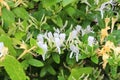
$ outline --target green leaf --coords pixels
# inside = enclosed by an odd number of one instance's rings
[[[36,40],[32,38],[30,40],[30,45],[33,46],[37,45],[36,42]]]
[[[60,55],[57,53],[53,53],[52,56],[53,60],[58,64],[60,63]]]
[[[26,76],[21,65],[13,56],[7,55],[6,54],[4,61],[4,67],[9,76],[10,76],[11,80],[26,80]]]
[[[2,11],[2,17],[4,21],[5,25],[10,26],[8,25],[12,25],[15,21],[15,17],[12,11],[10,11],[5,8],[3,8]]]
[[[47,65],[47,70],[50,74],[55,75],[56,73],[56,72],[53,67],[49,65],[48,67]]]
[[[92,56],[91,59],[94,63],[98,64],[99,61],[97,56]]]
[[[45,76],[47,72],[47,68],[45,67],[43,67],[40,72],[40,77],[44,77]]]
[[[28,13],[25,9],[21,7],[18,7],[13,10],[13,11],[18,18],[26,19],[26,21],[29,17],[29,14]]]
[[[29,64],[27,60],[25,60],[21,62],[21,64],[23,68],[23,69],[27,70],[27,69],[29,66]]]
[[[56,16],[56,17],[51,20],[58,26],[61,27],[63,26],[63,24],[62,20],[60,16]]]
[[[68,15],[72,17],[74,14],[75,16],[76,11],[75,8],[71,7],[67,7],[66,9],[65,7],[65,11],[69,14]]]
[[[36,50],[37,53],[41,55],[44,54],[44,50],[42,48],[38,47]]]
[[[26,33],[24,32],[18,31],[20,32],[15,33],[15,38],[19,40],[22,40],[22,37],[25,36]]]
[[[29,64],[36,67],[40,67],[44,66],[44,65],[40,60],[34,59],[29,59],[28,62]]]
[[[7,46],[8,48],[8,49],[11,55],[16,56],[16,52],[12,44],[13,43],[11,39],[7,36],[5,35],[1,35],[0,38],[0,42],[4,42],[6,48]]]
[[[54,5],[59,1],[56,0],[42,0],[43,5],[46,9],[47,8]]]
[[[71,73],[68,79],[69,80],[73,80],[74,77],[75,80],[79,80],[79,77],[83,74],[91,74],[93,70],[94,69],[90,67],[87,67],[83,68],[73,68],[71,71]]]
[[[76,1],[77,0],[63,0],[62,5],[63,3],[63,7],[64,7]]]

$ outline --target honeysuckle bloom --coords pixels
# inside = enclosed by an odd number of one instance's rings
[[[100,42],[102,45],[102,43],[104,39],[104,38],[108,36],[108,30],[110,29],[109,25],[108,27],[105,27],[105,28],[101,30],[100,38]]]
[[[42,57],[44,61],[45,59],[45,57],[48,50],[47,44],[45,43],[44,42],[43,35],[41,34],[40,33],[37,37],[38,43],[37,41],[37,45],[43,50]]]
[[[58,50],[59,54],[61,53],[60,48],[63,44],[65,40],[65,36],[67,36],[63,33],[58,34],[60,33],[54,33],[54,43],[55,45]]]
[[[0,42],[0,58],[5,56],[8,52],[8,48],[5,47],[3,42]]]
[[[108,27],[109,21],[110,23],[110,18],[105,18],[105,27]]]
[[[41,35],[40,33],[37,37],[37,41],[39,41],[43,43],[44,41],[42,33]]]
[[[117,57],[120,52],[120,47],[116,47],[115,49],[114,47],[114,52]]]
[[[112,21],[111,32],[112,33],[115,23],[118,19],[119,18],[116,18],[112,17]]]
[[[104,54],[102,58],[103,59],[103,63],[102,66],[104,70],[108,62],[107,60],[109,57],[109,55],[108,54]]]
[[[94,33],[91,27],[90,26],[89,24],[86,28],[87,29],[81,29],[82,35],[83,37],[86,33],[87,34],[91,32]]]
[[[45,57],[48,50],[47,45],[46,43],[38,42],[37,43],[38,45],[43,51],[42,57],[44,61],[45,59]]]
[[[78,25],[77,25],[75,29],[76,29],[77,33],[78,32],[82,29],[82,26]]]
[[[110,55],[108,54],[113,51],[110,51],[115,49],[114,43],[110,41],[107,41],[103,47],[99,52],[98,55],[101,56],[102,56],[103,62],[102,66],[103,64],[103,68],[105,68],[107,63],[108,63],[107,59],[108,59]]]
[[[71,41],[77,38],[79,33],[82,28],[80,25],[77,25],[75,29],[71,32],[70,32],[69,36],[68,41]]]
[[[59,52],[59,55],[61,53],[60,49],[64,44],[65,39],[66,35],[65,33],[60,33],[60,31],[61,30],[57,29],[56,30],[52,35],[52,32],[45,33],[44,38],[47,39],[48,43],[48,44],[51,48],[56,47],[58,52]]]
[[[89,46],[93,46],[94,43],[95,45],[95,38],[93,36],[89,36],[88,39],[88,44]]]
[[[103,16],[104,13],[104,9],[106,9],[110,10],[111,8],[108,8],[107,5],[110,4],[112,6],[112,10],[114,8],[115,4],[116,3],[112,0],[106,2],[104,2],[99,9],[99,10],[101,14],[101,15],[102,20],[104,15]]]
[[[77,63],[78,62],[79,50],[79,48],[73,44],[71,45],[70,46],[70,51],[71,49],[70,57],[71,59],[74,53],[75,55]]]

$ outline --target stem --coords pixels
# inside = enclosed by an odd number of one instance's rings
[[[34,46],[28,50],[24,50],[23,53],[16,59],[18,60],[23,57],[26,53],[28,53],[32,50],[36,48],[36,46]]]

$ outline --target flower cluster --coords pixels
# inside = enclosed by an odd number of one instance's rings
[[[70,56],[71,59],[74,55],[76,58],[77,63],[79,59],[78,58],[80,51],[79,44],[80,46],[81,42],[79,38],[81,37],[81,38],[86,34],[90,33],[94,33],[91,27],[90,26],[89,24],[84,30],[82,27],[83,26],[77,25],[69,34],[69,36],[65,36],[67,35],[58,29],[57,30],[56,28],[54,33],[50,32],[47,32],[43,34],[38,34],[37,39],[37,43],[39,47],[43,50],[43,54],[42,55],[44,61],[45,59],[45,57],[47,53],[49,50],[50,49],[52,49],[52,51],[55,47],[55,51],[59,53],[60,54],[61,54],[61,50],[63,49],[67,49],[71,51]],[[88,36],[88,44],[89,46],[93,46],[95,42],[95,40],[94,36]]]

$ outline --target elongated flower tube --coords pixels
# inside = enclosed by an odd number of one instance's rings
[[[67,36],[63,33],[58,34],[60,33],[54,33],[54,43],[55,45],[58,50],[59,54],[61,53],[60,48],[63,44],[65,40],[65,36]]]
[[[37,40],[43,43],[44,41],[43,36],[44,35],[40,34],[37,36]]]
[[[90,26],[89,24],[85,29],[81,29],[82,35],[83,37],[86,33],[87,34],[91,32],[94,33],[91,27]]]
[[[71,59],[74,53],[75,55],[77,63],[78,62],[79,50],[79,48],[73,44],[71,46],[70,44],[70,49],[72,52],[70,53],[70,57]]]
[[[107,7],[105,6],[109,4],[112,5],[113,8],[113,0],[109,0],[111,1],[104,2],[99,9],[99,10],[101,14],[101,18],[103,19],[104,15],[104,9]]]
[[[43,50],[42,56],[43,60],[45,60],[45,56],[48,50],[47,44],[45,42],[44,44],[44,39],[42,34],[39,34],[37,37],[38,43],[37,41],[37,45]]]
[[[0,58],[1,61],[7,53],[8,55],[8,48],[5,47],[3,42],[0,42],[0,56],[1,60]]]

